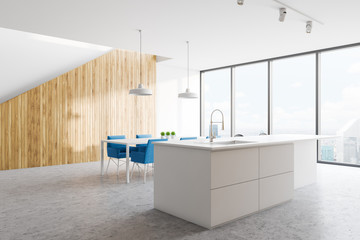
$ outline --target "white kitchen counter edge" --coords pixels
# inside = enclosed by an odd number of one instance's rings
[[[336,138],[340,136],[332,135],[291,135],[286,134],[282,135],[272,135],[260,136],[242,137],[226,138],[220,139],[216,139],[217,142],[234,140],[243,141],[248,141],[252,143],[248,143],[225,145],[212,145],[208,142],[199,142],[199,140],[170,141],[157,142],[153,142],[153,144],[157,145],[172,146],[170,147],[188,148],[211,151],[219,151],[237,149],[256,147],[285,144],[300,141],[318,140],[325,139]]]

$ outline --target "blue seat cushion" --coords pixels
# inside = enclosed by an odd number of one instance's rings
[[[109,148],[114,148],[119,149],[120,152],[125,152],[126,154],[126,145],[122,144],[111,143],[107,143],[108,152],[109,152]],[[109,140],[126,139],[126,136],[124,135],[116,135],[114,136],[108,136],[107,139]]]
[[[144,164],[153,163],[153,158],[145,158],[145,156],[146,152],[135,152],[131,153],[131,161],[134,162]]]
[[[107,150],[108,157],[115,158],[126,158],[126,152],[120,151],[120,149],[118,148],[112,148],[108,147]]]
[[[118,149],[123,152],[126,152],[126,145],[120,144],[108,143],[107,147],[110,148]]]
[[[137,147],[131,146],[130,145],[130,150],[129,148],[130,152],[137,151],[138,151]]]
[[[142,145],[144,146],[138,146],[136,147],[138,152],[146,152],[147,148],[147,144]]]
[[[138,151],[140,151],[145,152],[147,147],[147,144],[136,144],[136,147],[131,146],[130,148],[131,152]]]

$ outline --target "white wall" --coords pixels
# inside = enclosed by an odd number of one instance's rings
[[[156,117],[157,127],[156,125],[157,136],[160,136],[160,132],[165,131],[175,131],[177,136],[200,136],[200,71],[190,70],[190,90],[199,94],[199,98],[195,99],[184,99],[178,98],[178,94],[185,91],[187,86],[187,72],[186,68],[182,68],[169,66],[161,62],[157,64],[156,102]]]

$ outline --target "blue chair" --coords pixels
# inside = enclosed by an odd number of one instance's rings
[[[132,179],[133,171],[136,164],[137,166],[140,171],[140,173],[142,169],[144,173],[144,183],[146,183],[146,174],[148,171],[148,164],[150,164],[154,163],[154,147],[153,142],[163,141],[167,141],[167,139],[150,139],[152,140],[148,140],[147,146],[144,148],[140,147],[138,151],[132,152],[131,153],[131,160],[133,163],[133,165],[131,173],[131,177]],[[141,168],[139,164],[143,164],[144,165],[143,169]]]
[[[117,165],[117,175],[119,175],[119,167],[124,164],[126,163],[126,150],[126,145],[123,144],[107,143],[107,156],[109,157],[108,166],[107,164],[106,174],[111,160],[112,161]],[[107,139],[110,140],[122,139],[126,139],[126,136],[124,135],[117,135],[113,136],[108,136]],[[121,159],[125,159],[125,160],[119,160]],[[117,159],[117,162],[114,160]],[[120,161],[122,161],[121,165],[120,162]]]
[[[135,136],[137,137],[135,138],[152,138],[152,135],[150,134],[139,134]]]
[[[181,137],[180,140],[195,140],[198,138],[196,137]]]
[[[136,147],[130,147],[131,151],[139,151],[140,148],[144,148],[148,145],[146,144],[136,144]],[[138,134],[137,133],[136,138],[152,138],[152,135],[150,134]]]

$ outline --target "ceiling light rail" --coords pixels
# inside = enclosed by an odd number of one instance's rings
[[[278,0],[272,0],[275,2],[285,7],[294,11],[295,12],[296,12],[301,15],[313,21],[314,22],[316,22],[322,25],[323,25],[325,24],[321,21],[312,17],[309,15],[293,7]]]

